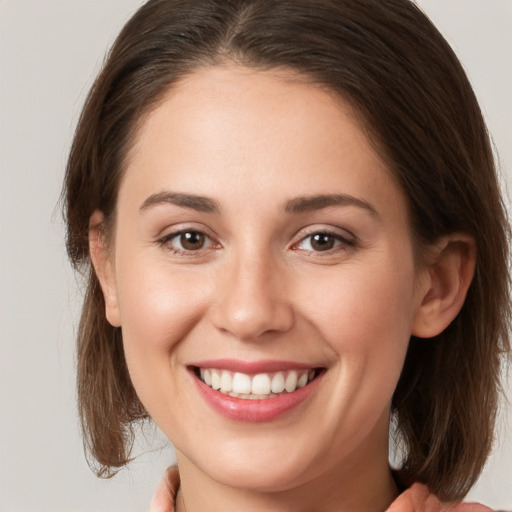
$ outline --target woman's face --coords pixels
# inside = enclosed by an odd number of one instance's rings
[[[176,447],[180,462],[225,484],[261,490],[285,490],[331,472],[352,472],[358,466],[371,468],[387,466],[387,444],[390,401],[398,379],[422,295],[421,275],[415,269],[405,197],[369,141],[349,105],[322,89],[301,83],[290,74],[226,66],[204,69],[181,81],[142,123],[119,192],[107,312],[111,324],[121,325],[127,362],[136,392],[151,416]]]

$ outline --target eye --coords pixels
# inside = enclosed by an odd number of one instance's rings
[[[306,251],[321,252],[326,252],[338,249],[355,247],[355,241],[346,238],[337,233],[333,233],[328,231],[317,231],[306,236],[295,245],[295,248]]]
[[[203,233],[190,231],[192,232],[183,232],[173,238],[179,243],[181,249],[192,251],[201,249],[205,246],[206,237]]]
[[[201,231],[189,229],[185,229],[177,232],[171,233],[162,238],[159,243],[164,246],[172,252],[178,254],[185,254],[202,250],[214,246],[213,242],[210,237]]]

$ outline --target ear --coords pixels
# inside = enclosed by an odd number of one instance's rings
[[[471,236],[463,234],[453,234],[442,238],[431,247],[427,265],[424,271],[426,275],[425,284],[422,288],[419,306],[413,320],[412,334],[418,337],[429,338],[440,334],[453,320],[461,310],[474,274],[476,258],[476,245],[474,240]]]
[[[95,211],[91,216],[89,220],[89,248],[91,260],[96,274],[99,280],[103,294],[106,308],[105,314],[108,321],[112,326],[117,327],[121,326],[120,316],[112,257],[106,243],[104,229],[104,215],[99,211]]]

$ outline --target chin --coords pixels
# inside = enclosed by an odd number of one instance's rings
[[[224,485],[242,490],[247,490],[263,492],[283,492],[303,484],[308,480],[321,473],[321,467],[315,467],[318,463],[318,450],[314,450],[313,443],[309,444],[303,439],[290,443],[283,442],[282,437],[255,436],[254,438],[243,440],[239,438],[235,441],[215,444],[216,448],[208,447],[205,451],[195,450],[199,455],[195,458],[186,457],[201,471],[206,474],[212,479]]]
[[[214,479],[220,483],[238,489],[270,493],[287,491],[303,483],[304,473],[304,467],[298,467],[294,464],[283,463],[277,464],[275,460],[272,464],[262,460],[255,463],[248,464],[241,461],[239,465],[235,464],[221,467],[215,463],[212,473]]]

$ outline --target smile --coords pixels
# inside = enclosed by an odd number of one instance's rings
[[[196,384],[196,388],[208,406],[222,416],[230,420],[245,422],[265,422],[274,421],[287,414],[291,414],[304,403],[309,403],[311,397],[315,397],[327,371],[327,367],[314,367],[290,361],[260,361],[252,362],[228,359],[219,359],[194,363],[188,366],[189,374]]]
[[[284,394],[288,394],[306,386],[317,377],[319,370],[311,368],[307,369],[280,371],[269,373],[259,373],[254,375],[222,369],[208,368],[196,368],[196,374],[202,382],[212,389],[221,393],[232,397],[250,400],[260,400],[278,397]]]

